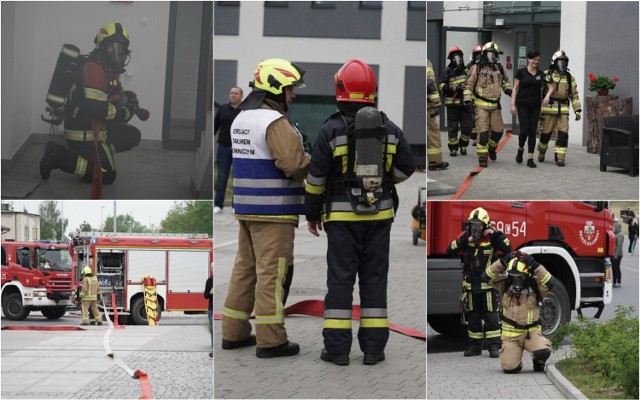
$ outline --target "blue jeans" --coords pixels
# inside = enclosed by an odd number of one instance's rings
[[[224,206],[225,193],[232,163],[232,148],[219,145],[216,154],[217,178],[214,189],[215,193],[214,205],[222,209]]]

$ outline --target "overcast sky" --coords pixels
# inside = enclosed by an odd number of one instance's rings
[[[175,202],[172,200],[155,200],[157,201],[143,200],[65,200],[63,201],[58,201],[58,209],[62,208],[64,218],[68,219],[69,223],[65,232],[65,235],[77,229],[83,221],[87,221],[91,226],[97,229],[102,225],[102,221],[114,215],[114,201],[117,215],[127,214],[131,214],[135,220],[148,227],[151,225],[159,226],[161,220],[165,218],[168,212]],[[2,202],[13,203],[15,211],[23,211],[24,207],[30,213],[38,214],[40,201],[18,200],[4,200]]]

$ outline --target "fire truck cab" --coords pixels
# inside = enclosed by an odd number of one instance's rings
[[[1,279],[2,283],[1,297],[3,314],[10,320],[23,320],[27,318],[31,311],[41,311],[44,316],[50,319],[58,319],[65,315],[73,289],[72,270],[72,261],[69,251],[69,244],[65,243],[44,241],[30,242],[2,241]]]
[[[464,332],[461,322],[461,309],[459,305],[462,277],[461,257],[450,257],[447,253],[447,247],[464,229],[470,212],[477,207],[483,207],[489,213],[492,228],[502,231],[509,239],[513,249],[530,254],[556,278],[556,284],[544,300],[541,312],[543,333],[550,336],[560,325],[571,320],[571,310],[577,310],[580,314],[584,308],[598,308],[595,317],[599,318],[604,307],[612,301],[611,265],[609,260],[615,249],[612,214],[606,202],[530,201],[514,202],[474,201],[454,202],[429,202],[427,212],[428,229],[427,248],[427,305],[428,322],[435,331],[445,334],[460,334]]]
[[[147,276],[155,277],[159,311],[207,311],[208,303],[203,294],[206,280],[211,275],[213,259],[213,241],[205,234],[149,234],[86,232],[77,232],[73,235],[72,242],[76,282],[81,285],[81,271],[88,265],[98,279],[102,301],[107,312],[111,314],[115,306],[121,323],[147,324],[143,290],[143,278]],[[115,305],[111,301],[115,294]]]

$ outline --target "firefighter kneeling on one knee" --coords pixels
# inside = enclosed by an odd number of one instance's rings
[[[558,166],[564,166],[568,143],[569,119],[569,102],[575,113],[575,121],[580,120],[582,110],[575,78],[569,73],[568,66],[569,60],[564,51],[557,51],[552,57],[552,63],[549,68],[545,73],[547,83],[554,84],[554,91],[548,105],[543,105],[541,109],[542,128],[538,148],[539,152],[538,161],[542,163],[545,159],[545,155],[552,132],[557,129],[557,136],[554,149],[555,157],[555,161]]]
[[[553,287],[554,278],[545,268],[530,255],[517,251],[498,260],[488,267],[483,275],[483,279],[493,285],[502,295],[502,349],[500,353],[501,365],[504,373],[518,373],[522,368],[522,360],[523,350],[527,350],[532,355],[534,371],[544,371],[546,360],[551,356],[551,342],[543,336],[541,327],[540,312],[542,300]]]
[[[91,324],[97,323],[98,325],[102,325],[102,317],[97,308],[97,299],[100,293],[97,277],[92,274],[90,267],[84,267],[83,272],[84,277],[82,284],[82,289],[80,293],[82,314],[82,318],[83,320],[82,325],[89,325],[89,309],[94,316],[94,320]]]
[[[500,346],[500,320],[499,313],[500,305],[498,292],[491,287],[487,282],[482,281],[482,274],[499,252],[503,255],[510,253],[512,249],[508,238],[501,232],[491,228],[489,214],[483,208],[479,207],[470,212],[466,230],[460,233],[451,243],[448,248],[449,255],[461,255],[464,273],[462,294],[460,299],[468,320],[468,332],[469,342],[468,347],[464,354],[465,357],[480,355],[483,347],[484,338],[491,358],[498,358]]]
[[[503,54],[495,42],[489,42],[482,47],[480,64],[471,66],[465,83],[464,96],[464,103],[468,112],[473,112],[475,105],[475,127],[479,136],[477,147],[478,160],[481,167],[487,167],[487,157],[495,161],[497,157],[496,150],[503,133],[504,127],[500,104],[501,90],[510,97],[512,92],[511,86],[502,66],[499,62],[499,54]]]

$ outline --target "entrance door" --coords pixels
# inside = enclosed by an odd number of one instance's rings
[[[208,59],[212,45],[210,32],[212,31],[212,2],[171,2],[170,9],[167,72],[166,79],[163,130],[163,149],[192,150],[196,149],[200,142],[200,136],[205,128],[207,107],[207,91],[211,84],[212,79],[208,71]]]

